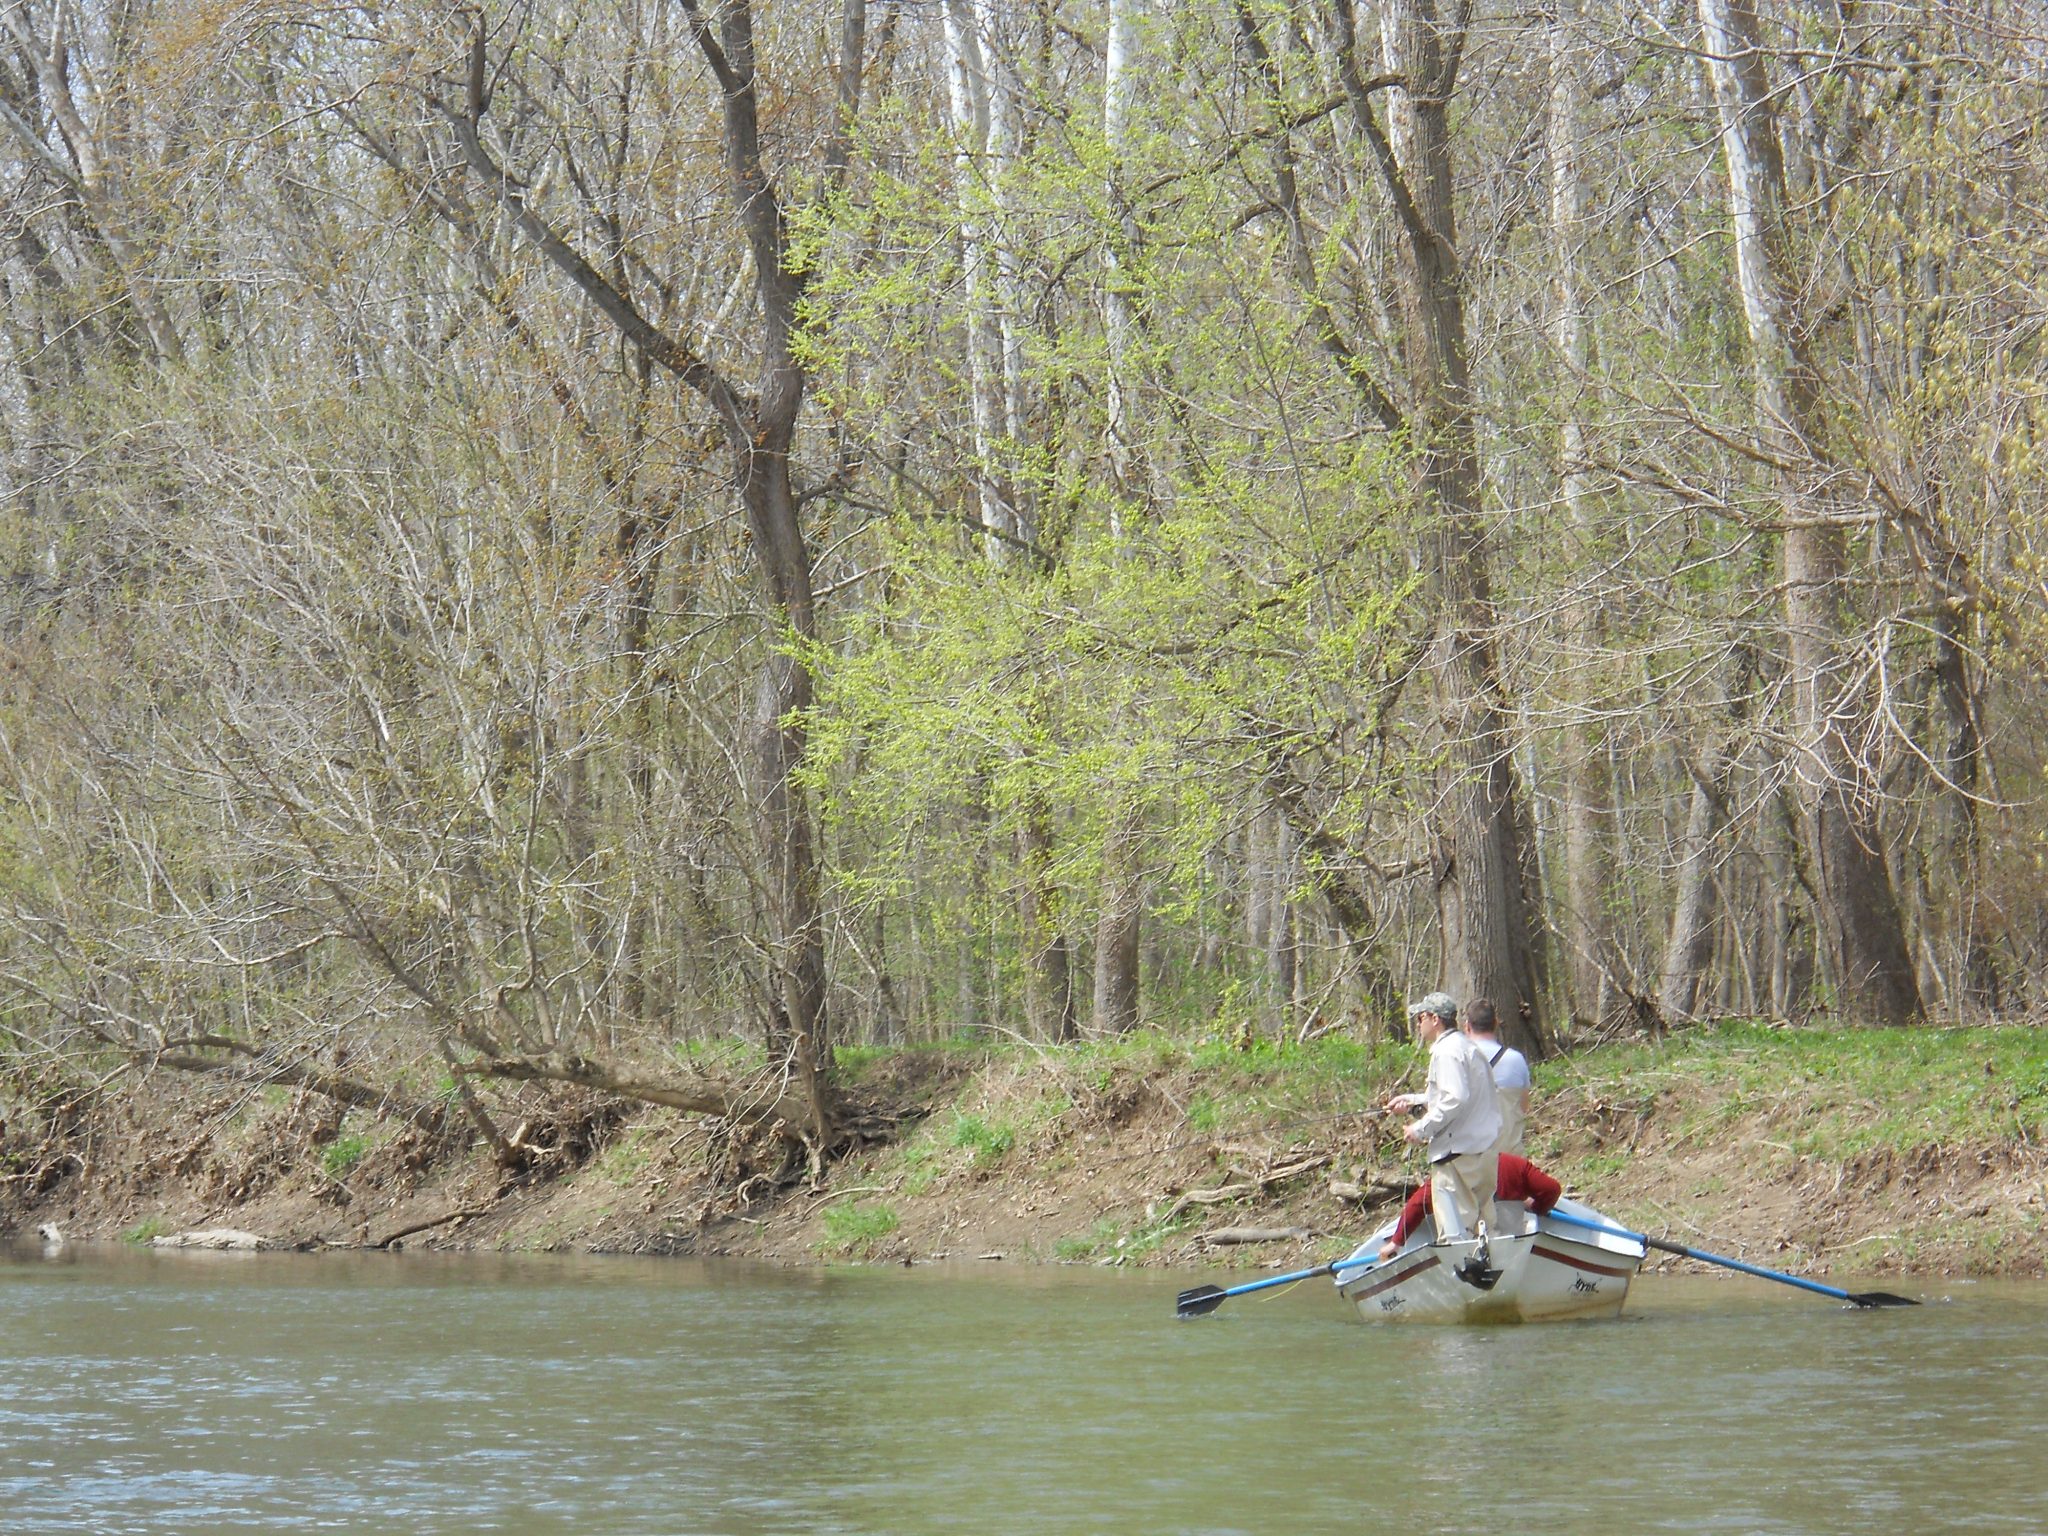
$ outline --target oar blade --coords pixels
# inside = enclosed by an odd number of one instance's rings
[[[1228,1294],[1224,1289],[1213,1285],[1204,1285],[1181,1292],[1176,1301],[1176,1317],[1189,1318],[1205,1314],[1216,1309]]]
[[[1915,1306],[1922,1304],[1918,1300],[1886,1292],[1852,1293],[1848,1299],[1858,1308]]]

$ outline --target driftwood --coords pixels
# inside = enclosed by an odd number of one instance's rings
[[[230,1251],[252,1251],[275,1246],[267,1240],[255,1234],[231,1228],[214,1228],[169,1235],[159,1235],[152,1239],[152,1246],[164,1248],[185,1248]]]
[[[1357,1182],[1333,1179],[1328,1184],[1328,1192],[1339,1200],[1362,1205],[1374,1205],[1397,1199],[1405,1199],[1408,1192],[1414,1185],[1414,1181],[1399,1173],[1376,1171],[1361,1175]]]
[[[1333,1155],[1322,1152],[1258,1174],[1248,1175],[1243,1181],[1211,1188],[1183,1191],[1154,1219],[1161,1224],[1169,1222],[1189,1205],[1211,1205],[1258,1195],[1274,1185],[1286,1182],[1330,1163]]]
[[[372,1249],[387,1249],[406,1237],[438,1226],[491,1214],[496,1206],[486,1206],[460,1209],[402,1227],[369,1245]]]
[[[1313,1235],[1310,1229],[1302,1227],[1274,1228],[1228,1227],[1201,1234],[1198,1241],[1211,1246],[1225,1246],[1308,1239]]]
[[[791,1141],[802,1140],[800,1128],[810,1123],[810,1109],[803,1097],[780,1086],[733,1086],[699,1077],[681,1081],[642,1077],[606,1062],[566,1052],[522,1056],[500,1055],[464,1063],[460,1071],[465,1075],[516,1081],[561,1083],[603,1091],[623,1098],[769,1129]]]

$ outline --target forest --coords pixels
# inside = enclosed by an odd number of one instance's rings
[[[3,0],[0,20],[0,1074],[19,1115],[163,1080],[277,1085],[420,1120],[451,1105],[504,1157],[502,1094],[559,1084],[762,1128],[828,1156],[858,1124],[835,1053],[973,1038],[1389,1036],[1423,990],[1488,997],[1532,1056],[1721,1017],[1929,1026],[2036,1015],[2048,988],[2048,474],[2042,352],[2048,305],[2048,14],[2026,0],[622,0],[356,4],[293,0]]]

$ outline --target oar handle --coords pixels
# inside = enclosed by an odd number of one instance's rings
[[[1743,1261],[1651,1237],[1606,1223],[1598,1222],[1553,1209],[1549,1214],[1550,1219],[1642,1243],[1648,1247],[1728,1268],[1760,1278],[1776,1281],[1840,1300],[1855,1301],[1848,1291],[1801,1277],[1751,1264]]]

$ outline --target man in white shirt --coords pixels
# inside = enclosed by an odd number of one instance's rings
[[[1427,1146],[1431,1170],[1431,1205],[1438,1238],[1471,1235],[1480,1221],[1492,1232],[1497,1225],[1493,1203],[1497,1170],[1497,1144],[1503,1127],[1499,1099],[1489,1063],[1475,1042],[1456,1027],[1456,1003],[1445,993],[1433,992],[1408,1008],[1420,1041],[1430,1048],[1430,1061],[1424,1093],[1393,1096],[1385,1107],[1396,1112],[1420,1106],[1426,1112],[1404,1129],[1407,1141]]]
[[[1473,999],[1465,1009],[1464,1028],[1487,1059],[1497,1089],[1503,1123],[1496,1153],[1523,1153],[1524,1129],[1529,1109],[1533,1082],[1529,1064],[1524,1054],[1498,1041],[1496,1009],[1489,999]]]

